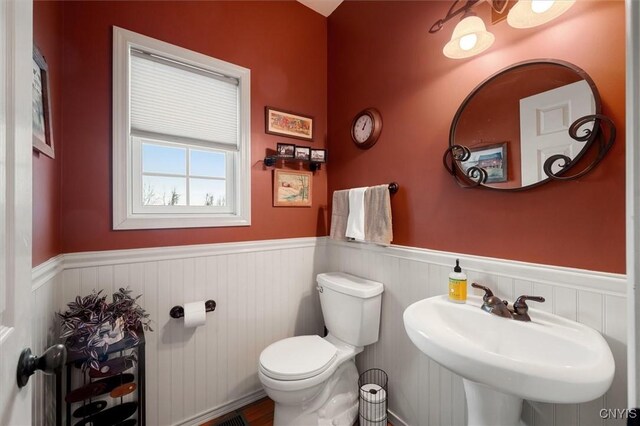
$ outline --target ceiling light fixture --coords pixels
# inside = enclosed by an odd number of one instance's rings
[[[495,10],[499,12],[503,11],[507,4],[507,0],[467,0],[463,5],[459,6],[462,0],[455,0],[444,18],[437,21],[433,24],[429,31],[431,33],[437,32],[443,27],[446,22],[462,13],[462,19],[454,29],[450,41],[443,47],[443,54],[448,57],[454,59],[460,59],[474,56],[488,49],[493,43],[495,39],[494,35],[487,31],[486,27],[482,19],[477,16],[471,9],[477,4],[483,1],[488,1]]]
[[[477,16],[471,9],[479,3],[488,2],[493,10],[499,14],[505,14],[509,0],[459,0],[454,0],[445,17],[435,22],[429,30],[430,33],[435,33],[442,29],[445,23],[458,15],[462,15],[462,20],[455,26],[450,41],[443,47],[443,54],[449,58],[461,59],[474,56],[488,49],[495,40],[494,35],[488,31],[482,19]],[[574,4],[576,0],[519,0],[509,11],[507,18],[509,25],[515,28],[529,28],[541,25],[554,19],[564,13]]]
[[[575,0],[519,0],[508,13],[507,20],[508,24],[515,28],[530,28],[544,24],[558,17],[568,10],[575,2]]]
[[[467,11],[460,22],[456,26],[453,31],[451,39],[443,48],[443,54],[448,57],[454,59],[460,59],[470,57],[478,54],[489,48],[493,43],[495,39],[494,35],[486,30],[484,22],[472,12]]]

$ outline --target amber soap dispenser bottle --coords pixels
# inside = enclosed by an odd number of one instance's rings
[[[449,275],[449,291],[448,296],[450,301],[457,303],[466,303],[467,295],[467,278],[466,274],[462,272],[462,270],[459,265],[459,259],[456,259],[456,265],[453,271]]]

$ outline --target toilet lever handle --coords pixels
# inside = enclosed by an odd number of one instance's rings
[[[316,285],[316,289],[319,293],[323,293],[323,287],[318,285],[317,287]]]

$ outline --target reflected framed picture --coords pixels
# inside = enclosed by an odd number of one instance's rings
[[[507,162],[507,142],[502,142],[494,144],[475,147],[469,147],[471,155],[469,159],[460,164],[464,172],[467,173],[468,169],[475,166],[484,169],[487,173],[487,179],[485,183],[491,183],[506,182],[508,177]]]
[[[305,171],[293,171],[278,169],[274,171],[273,205],[276,207],[310,207],[312,203],[312,173]]]
[[[265,110],[265,132],[268,134],[283,136],[311,141],[313,140],[313,117],[278,109],[266,105]]]
[[[293,144],[291,144],[277,143],[277,156],[281,158],[294,158],[295,150],[296,146]]]
[[[44,58],[37,47],[34,45],[32,60],[32,114],[33,144],[33,149],[51,158],[55,158],[54,150],[51,113],[51,105],[48,72],[48,67]]]

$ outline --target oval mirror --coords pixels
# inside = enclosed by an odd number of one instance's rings
[[[485,169],[487,177],[482,186],[504,190],[517,190],[537,185],[550,179],[543,167],[546,160],[555,155],[566,156],[572,160],[562,167],[558,162],[551,163],[551,172],[560,176],[575,164],[599,132],[591,132],[595,122],[590,121],[578,128],[578,135],[589,135],[586,141],[573,139],[569,133],[570,126],[581,117],[600,113],[600,97],[595,84],[585,71],[567,62],[555,60],[536,60],[519,63],[496,73],[477,86],[464,101],[454,117],[450,133],[450,146],[461,145],[469,148],[470,156],[466,161],[456,161],[456,166],[466,174],[472,166]]]

